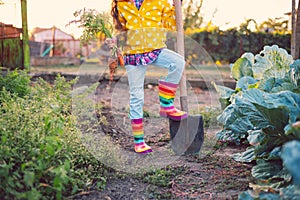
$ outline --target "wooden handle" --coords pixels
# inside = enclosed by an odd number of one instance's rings
[[[184,31],[183,26],[182,7],[181,0],[175,0],[175,9],[176,19],[177,37],[177,52],[184,57],[185,56],[184,47]],[[181,109],[184,111],[188,112],[187,95],[186,83],[186,79],[185,70],[183,70],[183,72],[179,87],[180,89],[180,97]]]
[[[175,0],[175,9],[176,19],[177,37],[177,51],[180,55],[184,56],[184,32],[183,25],[182,8],[181,1],[179,0]]]

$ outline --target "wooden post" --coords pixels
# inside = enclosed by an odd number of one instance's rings
[[[53,57],[54,56],[55,44],[55,32],[56,28],[54,25],[52,28],[52,47],[49,54],[49,57]]]
[[[291,27],[292,31],[291,36],[291,54],[293,57],[294,58],[296,57],[295,46],[296,41],[295,22],[295,17],[296,13],[295,6],[295,0],[292,0],[292,4],[291,19]]]
[[[5,25],[6,24],[2,23],[2,31],[1,42],[2,40],[1,45],[1,55],[2,53],[1,58],[2,62],[1,65],[3,68],[4,64],[4,45],[5,31]]]
[[[177,36],[177,52],[184,57],[185,56],[184,47],[184,35],[183,24],[182,9],[181,0],[175,0],[175,6],[176,18]],[[183,74],[180,83],[180,97],[181,109],[184,111],[188,112],[187,94],[186,83],[186,79],[185,70],[183,70]]]
[[[22,31],[23,49],[23,65],[25,69],[29,71],[30,69],[30,53],[29,40],[28,31],[27,14],[27,0],[21,0],[21,4],[22,22]]]
[[[298,1],[297,9],[294,10],[296,10],[295,19],[295,39],[294,37],[295,41],[295,56],[294,58],[295,60],[300,58],[300,41],[299,43],[300,35],[300,1]]]

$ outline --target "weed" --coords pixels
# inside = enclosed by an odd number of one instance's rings
[[[206,128],[211,127],[215,127],[220,126],[220,124],[217,120],[217,118],[221,113],[222,112],[219,108],[211,107],[201,107],[200,109],[199,107],[199,112],[197,109],[197,113],[194,112],[196,111],[190,111],[191,114],[199,114],[198,112],[202,115],[203,119],[205,129]]]
[[[167,166],[167,167],[150,172],[144,176],[144,181],[158,186],[166,187],[170,187],[171,185],[171,183],[174,177],[179,174],[184,170],[184,167],[178,167],[174,168],[170,167]]]
[[[25,71],[19,71],[16,70],[12,71],[8,71],[6,75],[4,76],[0,76],[0,91],[4,89],[5,90],[11,93],[13,93],[17,95],[15,96],[22,97],[23,97],[29,94],[31,90],[30,85],[30,78]]]
[[[76,126],[76,119],[72,112],[71,87],[76,80],[68,82],[62,77],[58,76],[52,86],[41,79],[34,83],[34,87],[30,87],[28,82],[29,78],[21,72],[14,72],[1,79],[2,87],[0,91],[0,110],[1,114],[0,123],[0,176],[1,180],[0,191],[3,199],[60,199],[90,188],[94,186],[100,189],[104,189],[106,182],[104,176],[106,170],[100,162],[86,150],[81,141],[81,134],[79,130]],[[16,80],[8,83],[11,79]]]

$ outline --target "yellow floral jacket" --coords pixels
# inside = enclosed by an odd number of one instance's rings
[[[150,52],[155,49],[159,49],[166,46],[166,35],[167,31],[175,31],[176,29],[175,8],[166,0],[145,0],[138,11],[133,1],[119,0],[117,4],[117,8],[119,13],[119,19],[123,27],[122,28],[125,32],[126,43],[123,47],[124,54],[134,54],[141,53]]]

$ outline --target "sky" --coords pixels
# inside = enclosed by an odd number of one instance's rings
[[[204,0],[201,12],[205,22],[212,20],[213,24],[220,27],[221,29],[225,29],[239,26],[242,23],[247,19],[254,19],[259,23],[268,20],[269,18],[273,19],[277,17],[281,17],[288,20],[288,16],[284,13],[290,12],[292,1],[288,0]],[[81,35],[81,31],[74,23],[69,26],[66,26],[70,21],[74,19],[73,13],[77,10],[85,8],[95,9],[101,12],[110,10],[111,0],[42,0],[27,0],[28,23],[29,31],[36,27],[45,28],[49,28],[55,26],[63,31],[74,35],[75,39]],[[21,15],[20,0],[1,0],[5,3],[0,6],[0,22],[3,22],[7,24],[12,24],[21,29]]]

